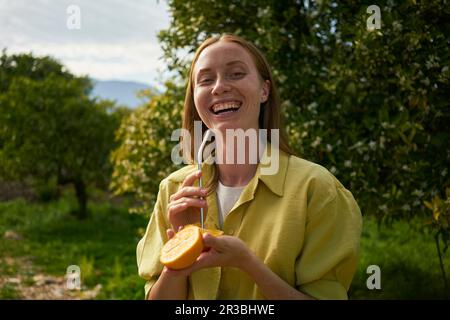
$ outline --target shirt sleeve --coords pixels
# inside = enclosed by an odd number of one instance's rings
[[[337,185],[335,195],[327,201],[320,204],[321,198],[315,200],[319,202],[312,207],[320,208],[319,211],[308,213],[308,218],[305,230],[304,245],[296,263],[296,284],[299,290],[317,299],[348,299],[347,293],[357,268],[362,222],[361,212],[351,193],[341,185]]]
[[[147,298],[148,294],[155,283],[158,279],[163,269],[163,266],[159,260],[161,250],[164,244],[167,240],[166,231],[169,227],[165,215],[165,187],[164,189],[165,181],[163,180],[160,185],[156,203],[144,236],[139,242],[136,249],[138,272],[140,277],[146,280],[145,289],[145,298]]]

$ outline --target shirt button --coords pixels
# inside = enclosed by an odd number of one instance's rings
[[[230,229],[232,228],[228,229],[227,234],[229,235],[233,235],[234,233],[234,229]]]

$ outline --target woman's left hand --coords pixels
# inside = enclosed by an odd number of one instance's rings
[[[216,237],[206,232],[203,236],[203,241],[207,251],[202,252],[194,264],[187,268],[179,270],[168,269],[167,271],[181,276],[182,275],[187,276],[196,271],[204,268],[217,267],[230,267],[243,268],[250,259],[253,254],[244,242],[239,238],[232,236],[220,236]]]

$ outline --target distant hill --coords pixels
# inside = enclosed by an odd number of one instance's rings
[[[135,108],[143,102],[136,97],[136,92],[140,90],[149,88],[151,87],[143,83],[136,82],[115,80],[107,81],[97,80],[93,80],[94,87],[91,94],[94,98],[96,96],[105,99],[115,100],[118,104],[127,106],[131,108]]]

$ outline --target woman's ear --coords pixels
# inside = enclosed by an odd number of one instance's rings
[[[263,83],[262,88],[262,92],[260,102],[263,103],[267,101],[270,93],[270,82],[269,80],[265,80]]]

